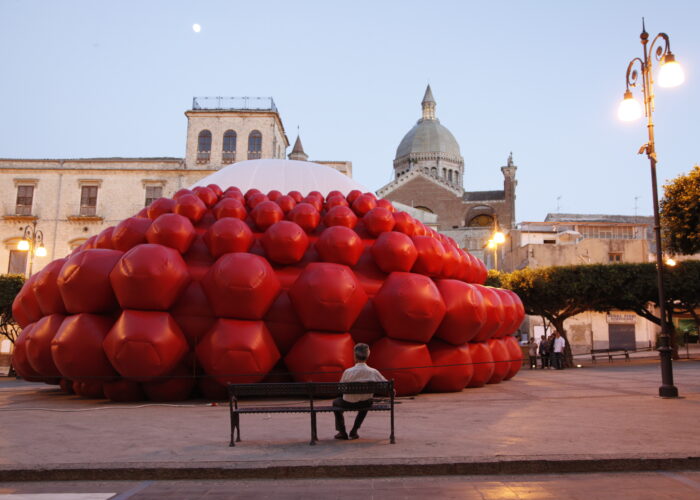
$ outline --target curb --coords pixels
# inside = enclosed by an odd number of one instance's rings
[[[616,458],[548,460],[516,460],[469,462],[316,465],[274,465],[266,467],[242,467],[229,463],[213,466],[192,467],[176,464],[157,466],[133,466],[129,465],[104,467],[40,467],[36,468],[4,467],[0,470],[0,482],[123,480],[177,480],[238,479],[298,479],[321,478],[355,478],[412,476],[553,474],[609,472],[635,472],[681,470],[700,470],[700,457],[674,457],[670,458]]]

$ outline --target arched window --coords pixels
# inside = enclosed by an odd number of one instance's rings
[[[197,157],[197,163],[208,163],[210,159],[212,136],[211,132],[208,130],[202,130],[199,134],[198,138]]]
[[[248,143],[248,159],[261,159],[262,143],[262,135],[259,131],[255,130],[249,134]]]
[[[494,224],[494,219],[491,215],[482,214],[474,217],[469,221],[468,226],[471,227],[492,227]]]
[[[454,171],[450,170],[448,172],[448,178],[449,182],[452,182],[453,178],[453,172]]]
[[[431,175],[435,177],[437,177],[437,169],[436,167],[432,167],[431,170]]]
[[[429,213],[434,213],[431,209],[425,206],[416,206],[413,208]]]
[[[222,164],[229,164],[235,162],[237,141],[237,135],[235,131],[231,130],[227,130],[224,134],[223,139]]]

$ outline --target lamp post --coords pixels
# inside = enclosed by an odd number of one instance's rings
[[[640,148],[639,154],[646,154],[650,162],[652,187],[653,206],[658,296],[661,324],[660,345],[659,349],[662,379],[662,384],[659,388],[659,396],[666,398],[678,398],[678,391],[673,382],[672,359],[672,350],[670,346],[670,329],[667,321],[664,284],[664,264],[662,255],[657,181],[656,170],[657,158],[654,141],[654,126],[652,117],[654,109],[654,83],[652,71],[654,58],[660,63],[659,85],[663,87],[673,87],[681,84],[684,79],[683,72],[671,51],[668,34],[660,33],[649,44],[649,34],[646,32],[643,19],[643,30],[640,37],[643,48],[643,58],[636,57],[629,62],[626,74],[626,91],[618,112],[620,119],[630,121],[641,117],[641,106],[634,98],[630,89],[637,86],[641,72],[641,89],[644,100],[644,112],[647,118],[648,142]]]
[[[36,229],[37,223],[35,219],[31,225],[27,225],[24,230],[23,238],[18,242],[17,249],[21,251],[29,251],[29,266],[28,277],[32,277],[33,263],[34,255],[41,257],[45,257],[47,252],[43,242],[43,232]]]
[[[494,268],[497,272],[498,268],[498,245],[499,245],[505,242],[505,234],[499,230],[497,221],[496,222],[492,238],[487,241],[487,247],[494,250]]]

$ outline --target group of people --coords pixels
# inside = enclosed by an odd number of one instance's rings
[[[530,367],[532,369],[537,368],[537,359],[540,358],[540,368],[558,369],[559,370],[564,369],[564,351],[566,346],[566,342],[565,338],[561,336],[559,332],[555,330],[552,334],[547,337],[543,334],[538,344],[533,337],[529,339],[528,346],[528,351]]]

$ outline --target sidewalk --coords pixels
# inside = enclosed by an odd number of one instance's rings
[[[309,415],[292,414],[241,417],[242,441],[233,448],[228,446],[229,426],[227,405],[210,406],[201,401],[178,404],[118,404],[64,395],[51,387],[5,379],[0,384],[0,440],[3,452],[0,458],[0,480],[181,479],[275,477],[339,477],[404,475],[578,472],[637,470],[700,469],[700,434],[697,429],[700,406],[700,362],[694,360],[674,362],[674,376],[682,399],[665,400],[657,397],[661,374],[656,359],[606,362],[571,370],[523,370],[511,381],[451,394],[426,394],[411,398],[399,398],[396,417],[397,445],[388,444],[388,417],[383,413],[369,414],[357,441],[335,441],[332,415],[319,415],[319,444],[309,447]]]

